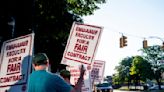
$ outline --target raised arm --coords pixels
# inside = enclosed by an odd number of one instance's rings
[[[72,88],[71,92],[81,92],[81,90],[83,83],[84,79],[83,79],[85,71],[84,67],[85,66],[81,65],[80,74],[80,76],[77,83],[73,89]]]

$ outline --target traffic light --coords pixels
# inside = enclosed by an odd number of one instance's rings
[[[127,37],[126,36],[122,36],[123,40],[123,47],[126,46],[127,46]]]
[[[123,48],[123,38],[121,36],[120,41],[120,48]]]
[[[126,46],[127,46],[127,37],[126,36],[122,36],[120,39],[120,48],[122,48]]]
[[[147,40],[143,40],[143,48],[147,48]]]

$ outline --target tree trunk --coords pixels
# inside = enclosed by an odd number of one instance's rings
[[[161,89],[161,82],[159,78],[156,78],[157,83],[159,88],[160,91]]]

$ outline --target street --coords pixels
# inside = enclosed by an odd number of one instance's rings
[[[144,92],[144,91],[122,91],[122,90],[113,90],[113,92]],[[145,92],[146,92],[146,91]]]
[[[147,91],[129,91],[117,90],[113,90],[113,92],[164,92],[164,90],[159,90],[161,91],[157,90]]]

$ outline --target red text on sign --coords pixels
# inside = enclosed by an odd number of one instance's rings
[[[18,55],[22,53],[25,53],[26,48],[22,48],[22,49],[11,51],[7,52],[7,57]]]
[[[86,56],[81,54],[72,52],[68,52],[67,55],[71,57],[77,58],[83,60],[89,61],[91,57],[90,56]]]
[[[81,33],[79,33],[77,32],[75,36],[81,38],[92,40],[94,39],[94,36]]]
[[[7,68],[7,72],[8,76],[10,74],[16,73],[20,73],[21,67],[21,63],[20,62],[16,63],[8,64]]]
[[[24,75],[12,75],[14,76],[2,77],[0,79],[0,83],[5,83],[10,82],[19,81],[24,79]]]
[[[21,56],[19,57],[10,58],[8,63],[12,63],[16,62],[21,61]]]
[[[76,43],[74,49],[75,52],[83,53],[86,54],[87,52],[88,46]]]
[[[79,43],[89,45],[89,41],[88,41],[81,39],[77,39],[77,43]]]

